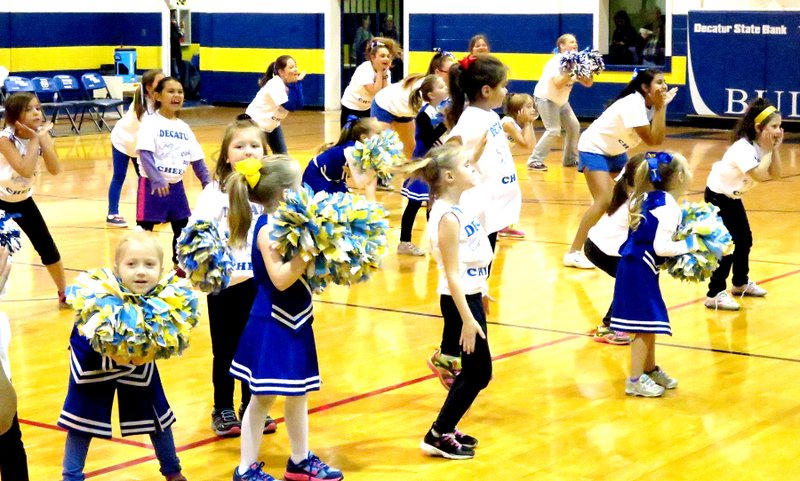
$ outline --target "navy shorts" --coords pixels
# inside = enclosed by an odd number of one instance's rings
[[[627,162],[628,158],[627,153],[623,153],[615,156],[610,156],[594,153],[579,151],[578,167],[578,171],[582,172],[586,169],[593,171],[620,172]]]
[[[389,112],[378,105],[374,99],[373,100],[371,105],[370,114],[371,117],[375,117],[379,121],[388,124],[393,122],[398,123],[407,123],[416,119],[413,117],[399,117],[395,116]]]

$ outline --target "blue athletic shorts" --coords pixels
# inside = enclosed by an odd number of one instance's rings
[[[623,153],[615,156],[609,156],[581,151],[579,151],[578,167],[578,171],[582,172],[586,169],[594,171],[616,172],[620,172],[627,162],[628,158],[627,153]]]
[[[378,105],[373,98],[370,111],[370,116],[377,118],[378,121],[389,124],[393,122],[398,123],[407,123],[415,120],[414,117],[399,117],[395,116],[389,112]]]

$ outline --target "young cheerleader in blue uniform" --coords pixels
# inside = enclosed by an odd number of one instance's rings
[[[256,221],[253,238],[252,258],[256,297],[246,326],[230,369],[231,375],[249,384],[252,396],[242,420],[240,465],[234,470],[233,480],[274,480],[261,469],[265,464],[257,461],[263,428],[270,408],[278,395],[285,396],[285,420],[291,447],[291,454],[283,477],[290,481],[327,480],[337,481],[343,478],[342,472],[327,465],[308,449],[308,392],[319,390],[321,381],[319,373],[313,328],[313,311],[311,291],[302,276],[308,264],[299,256],[285,261],[273,246],[267,214],[262,214]],[[249,201],[263,205],[266,213],[274,212],[287,190],[300,188],[300,170],[297,162],[286,156],[277,155],[260,159],[250,158],[239,162],[225,184],[230,198],[229,220],[232,246],[243,245],[253,218]]]

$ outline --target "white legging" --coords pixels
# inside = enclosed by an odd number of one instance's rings
[[[266,419],[276,397],[275,395],[253,395],[245,411],[242,419],[240,473],[245,473],[250,466],[257,462],[260,444]],[[298,463],[307,458],[308,452],[308,422],[307,395],[301,396],[289,396],[285,397],[284,417],[291,448],[291,458],[293,462]]]

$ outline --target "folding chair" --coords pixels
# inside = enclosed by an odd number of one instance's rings
[[[67,101],[59,99],[58,90],[53,79],[46,77],[33,77],[32,81],[35,93],[39,99],[43,109],[48,109],[52,110],[51,122],[55,124],[59,113],[63,110],[66,114],[71,124],[71,129],[77,134],[81,134],[69,109],[75,105],[75,102]]]
[[[34,92],[34,87],[32,82],[28,79],[23,77],[15,76],[8,76],[3,83],[7,95],[9,95],[18,92]]]
[[[76,121],[78,117],[78,110],[80,110],[80,120],[77,127],[79,133],[82,125],[83,119],[87,109],[91,110],[90,114],[94,120],[95,109],[92,101],[85,100],[83,93],[75,77],[68,75],[62,74],[54,76],[53,83],[57,91],[59,101],[66,102],[71,102],[75,109],[74,118]],[[95,119],[98,130],[102,129]]]
[[[97,118],[91,116],[100,130],[102,125],[110,131],[110,128],[104,119],[104,116],[107,109],[112,108],[116,111],[121,119],[123,114],[121,110],[123,103],[122,99],[115,99],[111,98],[110,93],[103,78],[99,74],[93,73],[88,73],[81,76],[81,82],[87,96],[87,100],[91,102],[94,109],[98,114]],[[95,92],[105,90],[105,96],[98,98]],[[103,92],[98,92],[101,96]]]
[[[5,109],[4,105],[5,99],[5,95],[2,88],[4,83],[6,79],[9,75],[9,71],[5,66],[0,66],[0,119],[4,116]]]

